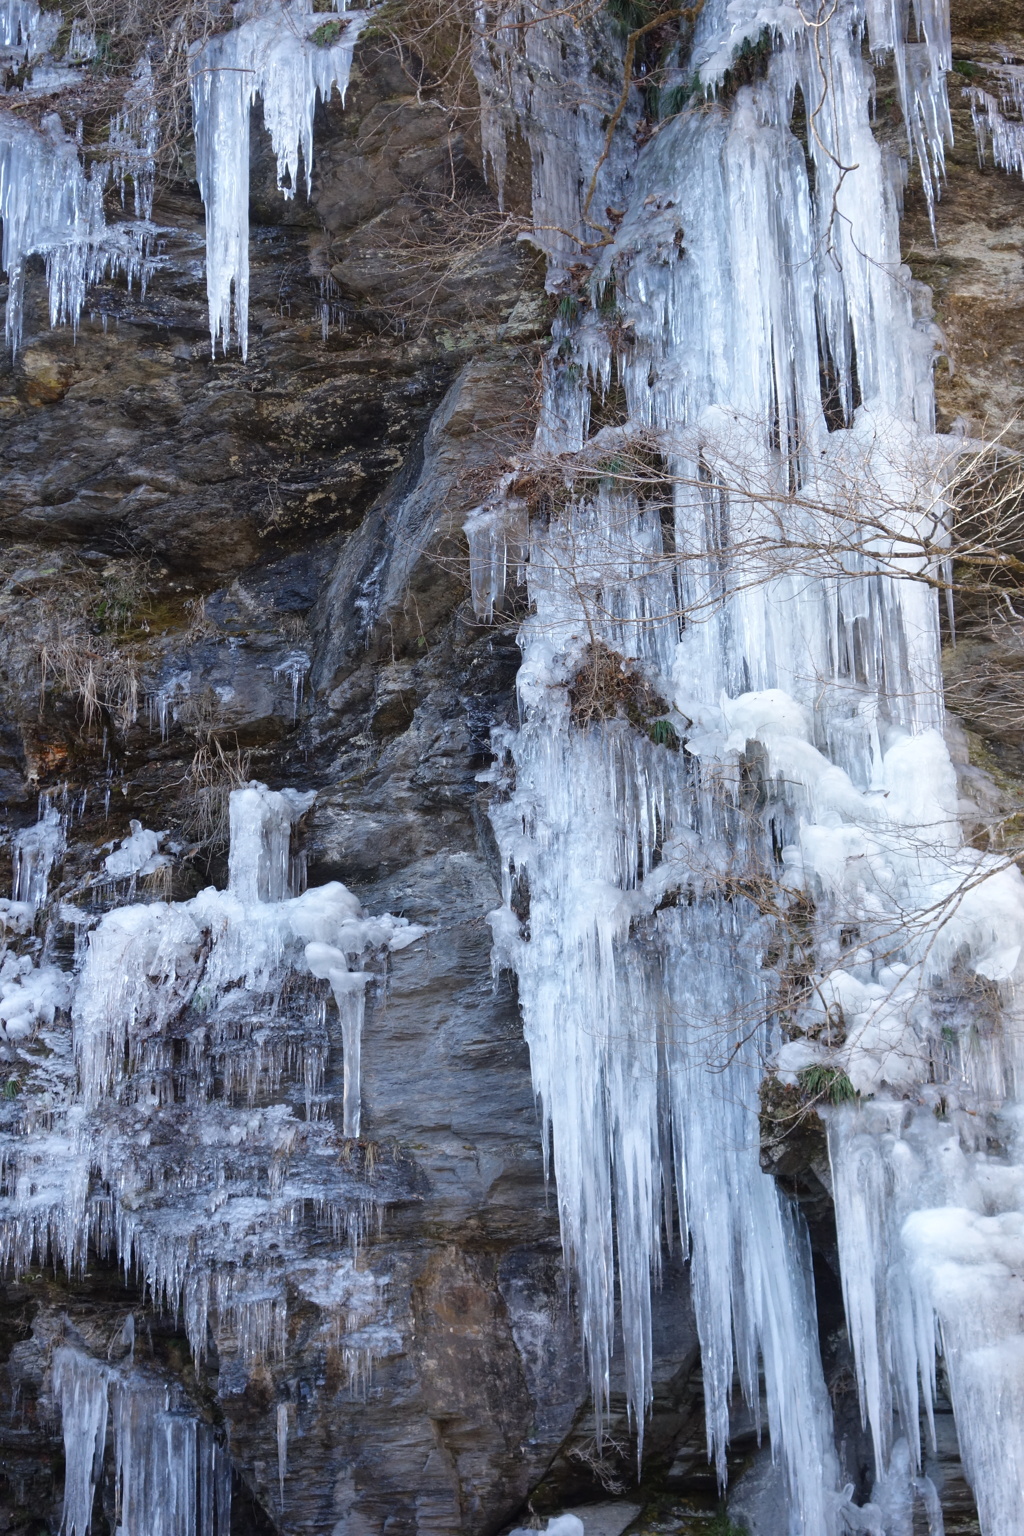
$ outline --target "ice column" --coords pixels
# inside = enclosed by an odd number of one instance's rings
[[[310,807],[315,799],[315,791],[301,793],[290,789],[274,791],[254,782],[230,795],[229,891],[245,904],[280,902],[291,894],[290,851],[292,826]]]

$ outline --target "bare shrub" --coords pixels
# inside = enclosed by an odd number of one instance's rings
[[[182,833],[192,845],[192,853],[210,852],[227,844],[229,825],[229,800],[231,792],[246,785],[251,778],[250,755],[239,746],[226,750],[220,739],[212,738],[198,747],[182,780],[183,802]]]
[[[584,729],[595,723],[616,718],[624,719],[645,732],[654,733],[659,725],[668,726],[668,730],[660,733],[665,739],[662,744],[669,744],[668,731],[675,735],[668,723],[658,718],[667,714],[669,706],[648,683],[643,674],[631,661],[613,651],[599,639],[586,645],[583,659],[569,687],[571,718],[576,727]]]

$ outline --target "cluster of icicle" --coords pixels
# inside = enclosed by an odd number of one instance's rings
[[[1000,85],[997,96],[979,87],[970,87],[966,93],[970,100],[980,160],[983,165],[989,146],[995,165],[1024,176],[1024,66],[1006,60],[999,66],[988,66]]]
[[[493,820],[506,871],[506,904],[492,916],[496,963],[515,969],[568,1255],[574,1267],[598,1413],[607,1400],[618,1291],[630,1403],[640,1432],[651,1397],[651,1291],[674,1219],[690,1252],[710,1452],[723,1479],[734,1380],[752,1406],[764,1399],[773,1454],[785,1471],[791,1536],[909,1536],[918,1507],[935,1536],[943,1517],[919,1423],[933,1414],[938,1344],[985,1536],[1019,1531],[1024,1456],[1024,1160],[1014,1103],[1021,1087],[1024,882],[1012,863],[966,845],[944,728],[936,596],[923,579],[943,561],[943,486],[962,444],[934,435],[931,367],[937,344],[927,296],[899,260],[901,165],[873,139],[871,55],[896,66],[912,152],[929,180],[942,166],[949,43],[944,0],[916,5],[916,42],[899,30],[906,11],[878,0],[833,0],[817,9],[707,0],[678,60],[681,77],[698,80],[694,105],[663,124],[637,157],[627,125],[586,196],[604,143],[606,57],[591,82],[580,56],[615,55],[614,36],[521,7],[480,53],[489,154],[500,171],[502,136],[517,120],[533,146],[534,194],[555,292],[568,288],[571,262],[591,261],[589,287],[556,323],[534,456],[468,523],[477,611],[489,617],[515,572],[525,575],[532,614],[521,628],[520,729],[497,732]],[[759,1090],[767,1072],[792,1085],[814,1066],[858,1096],[827,1114],[831,1161],[819,1174],[834,1189],[849,1332],[876,1460],[874,1491],[854,1488],[833,1441],[803,1219],[759,1163]],[[599,656],[612,654],[667,710],[645,733],[623,718],[574,725],[573,709]],[[718,106],[714,94],[737,47],[769,33],[764,76]],[[617,380],[629,422],[591,434],[590,407]],[[564,482],[531,528],[521,488],[545,473]],[[658,474],[630,487],[630,440],[657,456]]]
[[[360,1051],[369,961],[409,946],[425,931],[400,917],[367,915],[340,882],[296,892],[291,830],[315,795],[253,783],[231,793],[228,884],[183,902],[134,901],[137,888],[166,869],[165,837],[136,823],[93,882],[72,899],[50,891],[67,840],[66,817],[44,801],[39,821],[14,839],[14,896],[0,905],[6,940],[0,970],[0,1056],[12,1091],[3,1098],[0,1260],[16,1273],[49,1261],[79,1272],[91,1245],[135,1270],[155,1303],[181,1315],[197,1360],[217,1343],[221,1374],[240,1372],[239,1390],[255,1361],[283,1356],[288,1290],[321,1309],[324,1347],[341,1355],[358,1390],[373,1360],[391,1344],[379,1277],[357,1266],[354,1245],[372,1212],[390,1197],[385,1179],[376,1186],[345,1151],[360,1131]],[[162,1414],[198,1455],[195,1427],[156,1402],[164,1387],[75,1359],[64,1360],[57,1396],[64,1403],[69,1472],[65,1530],[85,1536],[89,1423],[105,1424],[108,1387],[119,1425],[151,1403],[151,1444],[171,1444],[158,1433]],[[185,1514],[151,1525],[145,1513],[163,1474],[117,1429],[118,1458],[136,1458],[122,1485],[139,1488],[139,1514],[120,1526],[126,1536],[193,1536]],[[332,1027],[320,981],[326,981],[336,1003],[344,1070],[340,1125],[334,1127],[324,1083]],[[301,1234],[308,1220],[325,1222],[352,1247],[312,1258]]]
[[[124,273],[129,282],[146,279],[155,259],[152,208],[156,121],[149,64],[142,62],[110,127],[108,153],[86,170],[77,137],[67,134],[58,111],[43,111],[36,125],[3,104],[5,95],[24,110],[36,98],[44,101],[81,82],[83,69],[96,54],[96,39],[90,30],[76,23],[63,57],[52,54],[63,26],[61,10],[42,10],[30,0],[5,0],[0,6],[0,70],[18,82],[0,93],[0,219],[3,223],[2,266],[9,282],[5,327],[7,343],[16,350],[21,338],[26,261],[33,255],[43,256],[46,264],[51,324],[79,322],[88,286],[108,274]],[[132,183],[133,216],[109,225],[104,212],[104,194],[113,180],[125,202],[127,181]]]
[[[64,1536],[89,1536],[97,1483],[102,1469],[109,1422],[112,1417],[118,1536],[229,1536],[232,1494],[230,1457],[209,1426],[198,1419],[188,1403],[165,1382],[134,1367],[130,1355],[124,1364],[113,1366],[72,1345],[62,1344],[54,1352],[52,1366],[53,1396],[60,1409],[65,1453],[65,1487],[62,1529]]]
[[[51,109],[33,126],[24,110],[36,98],[50,98],[81,83],[83,70],[97,55],[96,37],[88,28],[76,23],[64,55],[54,55],[63,24],[60,10],[42,10],[31,0],[0,0],[0,68],[12,84],[0,93],[0,217],[3,223],[2,265],[10,283],[5,325],[8,344],[16,349],[21,339],[26,260],[40,254],[46,262],[51,324],[79,322],[89,286],[117,272],[143,284],[161,260],[152,216],[154,172],[159,130],[151,64],[144,57],[110,125],[106,150],[94,152],[86,166],[78,132]],[[308,0],[250,0],[234,8],[234,25],[196,48],[190,61],[198,178],[207,216],[206,263],[212,345],[228,344],[233,328],[243,357],[247,351],[249,137],[251,108],[259,100],[277,159],[279,185],[286,196],[294,195],[303,174],[308,192],[313,163],[313,114],[318,97],[327,100],[336,88],[343,98],[363,15],[355,11],[340,22]],[[133,188],[132,216],[108,223],[103,198],[112,180],[120,188],[123,205],[129,179]]]

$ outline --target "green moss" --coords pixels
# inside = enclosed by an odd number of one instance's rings
[[[719,100],[726,101],[731,100],[743,86],[765,77],[774,45],[774,31],[769,27],[764,27],[755,39],[746,39],[735,52],[717,93]]]

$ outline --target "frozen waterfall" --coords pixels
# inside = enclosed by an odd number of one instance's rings
[[[733,1388],[767,1417],[773,1453],[785,1470],[791,1536],[862,1530],[904,1536],[916,1506],[932,1531],[942,1530],[935,1488],[921,1469],[920,1416],[931,1414],[939,1346],[986,1536],[1008,1536],[1019,1527],[1024,1348],[1019,1272],[1024,1203],[1015,1100],[1020,1090],[1024,882],[1012,861],[965,845],[954,770],[943,737],[937,602],[927,580],[945,558],[944,489],[963,445],[934,435],[931,372],[936,340],[927,296],[899,260],[900,165],[872,136],[872,79],[864,49],[896,70],[912,156],[934,197],[947,137],[948,18],[943,3],[917,5],[912,38],[903,9],[843,0],[815,11],[708,0],[680,52],[680,76],[697,82],[690,106],[661,124],[638,158],[603,143],[600,126],[566,110],[555,20],[509,32],[480,61],[491,163],[501,172],[503,135],[518,125],[534,145],[534,195],[554,243],[548,285],[563,295],[534,450],[467,524],[478,613],[489,618],[519,568],[530,598],[519,678],[520,729],[497,732],[493,819],[506,871],[505,905],[492,916],[496,964],[515,970],[557,1188],[564,1246],[576,1273],[596,1407],[606,1404],[618,1295],[631,1407],[640,1433],[651,1395],[651,1300],[665,1240],[688,1247],[701,1343],[709,1451],[723,1476]],[[872,1502],[856,1506],[832,1438],[802,1215],[759,1165],[760,1085],[800,1086],[815,1072],[850,1102],[825,1107],[848,1323],[877,1465]],[[726,73],[742,42],[764,46],[763,75],[735,90]],[[592,431],[591,412],[615,383],[625,396],[621,422]],[[570,69],[581,45],[570,35],[562,53]],[[544,511],[526,529],[531,494]]]
[[[722,1483],[736,1392],[764,1424],[784,1475],[791,1536],[905,1536],[919,1517],[938,1536],[942,1519],[926,1463],[942,1366],[985,1536],[1018,1536],[1024,1465],[1024,1149],[1022,1138],[1024,881],[1012,860],[970,845],[945,733],[935,575],[948,559],[946,491],[964,442],[935,433],[931,371],[938,341],[927,295],[899,258],[904,162],[915,163],[933,211],[949,133],[947,0],[830,0],[810,9],[770,0],[704,0],[672,43],[683,107],[652,126],[619,83],[623,49],[606,16],[583,25],[525,0],[500,13],[478,49],[485,158],[500,190],[510,134],[530,140],[535,231],[557,307],[534,447],[466,521],[477,614],[490,621],[514,585],[527,587],[517,728],[496,731],[492,818],[502,858],[505,902],[491,917],[495,964],[515,971],[566,1251],[575,1279],[598,1421],[608,1411],[613,1343],[621,1327],[630,1407],[640,1440],[652,1396],[652,1297],[667,1244],[687,1252],[701,1346],[708,1454]],[[228,883],[181,900],[139,900],[174,869],[162,834],[137,823],[76,890],[56,889],[67,819],[44,800],[36,825],[17,833],[0,957],[0,1257],[15,1274],[49,1261],[80,1273],[90,1250],[115,1258],[183,1324],[197,1362],[213,1353],[235,1382],[284,1352],[290,1291],[319,1312],[310,1330],[359,1389],[386,1339],[386,1278],[366,1267],[360,1234],[404,1188],[398,1166],[369,1172],[361,1141],[366,1007],[393,956],[425,932],[399,916],[372,914],[339,882],[306,890],[292,841],[313,794],[251,782],[231,794]],[[0,0],[0,59],[12,79],[0,103],[0,193],[9,344],[20,344],[26,261],[45,260],[51,323],[79,322],[89,285],[115,270],[141,282],[160,259],[152,210],[157,130],[151,65],[141,62],[98,156],[49,105],[95,56],[95,35],[26,0]],[[345,89],[364,14],[299,0],[248,0],[189,56],[212,346],[247,348],[250,118],[259,101],[286,197],[311,186],[315,103]],[[124,1536],[224,1536],[229,1524],[230,1450],[130,1347],[118,1363],[68,1338],[52,1351],[50,1386],[66,1442],[66,1536],[86,1536],[109,1440]],[[822,1372],[808,1232],[799,1207],[762,1167],[761,1125],[777,1089],[827,1121],[828,1156],[815,1171],[834,1196],[847,1326],[876,1469],[871,1498],[855,1504]],[[1004,66],[1000,94],[972,91],[978,141],[1006,169],[1023,170],[1021,67]],[[906,131],[903,159],[873,134],[873,65],[892,70]],[[288,1502],[289,1403],[273,1402],[280,1503]],[[281,666],[297,708],[310,658],[296,650]],[[176,674],[154,698],[162,731],[189,674]],[[332,1233],[327,1257],[295,1242],[303,1222]],[[745,84],[734,78],[739,49],[760,61]],[[115,186],[125,215],[112,221],[104,196]]]

